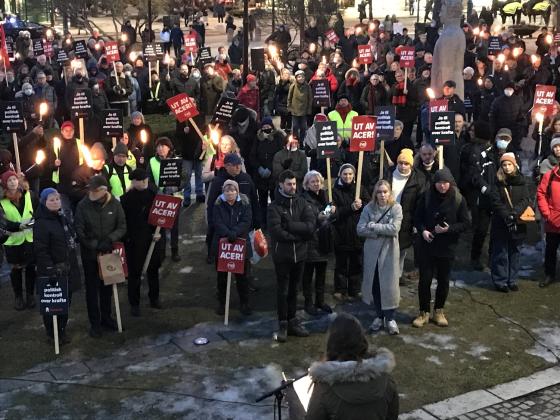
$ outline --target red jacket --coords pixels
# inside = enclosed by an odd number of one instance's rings
[[[240,90],[237,96],[239,103],[250,109],[254,110],[257,114],[257,121],[260,121],[260,111],[259,113],[260,105],[259,88],[251,89],[249,87],[246,83]]]
[[[560,233],[560,174],[558,166],[544,174],[537,189],[537,200],[539,209],[545,221],[545,232]]]

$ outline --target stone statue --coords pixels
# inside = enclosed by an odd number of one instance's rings
[[[445,81],[450,80],[455,81],[457,86],[455,92],[463,101],[464,97],[464,84],[463,80],[464,56],[466,45],[465,36],[460,25],[463,9],[462,0],[442,0],[442,4],[440,18],[444,28],[436,43],[434,50],[431,78],[431,86],[437,98],[442,95],[442,88]]]

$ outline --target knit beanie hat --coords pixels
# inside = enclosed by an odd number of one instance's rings
[[[550,149],[552,150],[556,145],[560,145],[560,136],[556,136],[558,137],[553,137],[550,144]]]
[[[413,152],[411,149],[405,148],[406,149],[402,149],[397,159],[397,163],[399,161],[403,161],[408,163],[413,166],[414,159]]]
[[[338,173],[338,177],[341,177],[342,172],[346,169],[350,168],[353,172],[355,174],[356,174],[356,170],[354,166],[353,165],[349,163],[344,163],[340,168]]]
[[[314,118],[314,122],[326,122],[328,121],[328,117],[325,114],[321,113],[317,113]]]
[[[4,172],[1,177],[1,185],[5,188],[7,188],[7,182],[9,178],[13,176],[17,178],[17,176],[16,172],[10,170],[5,172]]]
[[[455,185],[455,181],[453,176],[451,172],[448,168],[444,167],[444,168],[437,171],[434,176],[434,183],[443,182],[448,182]]]
[[[508,152],[509,153],[504,153],[500,158],[500,164],[502,164],[502,162],[507,161],[511,162],[513,165],[517,166],[517,163],[516,158],[514,153]]]
[[[222,191],[226,191],[224,190],[228,187],[233,187],[239,194],[239,186],[237,182],[233,180],[226,180],[223,185],[222,187]]]
[[[128,156],[128,148],[124,143],[120,142],[118,143],[117,143],[113,151],[113,154],[114,156],[119,155],[123,155]]]
[[[58,194],[58,191],[54,188],[46,188],[42,190],[40,194],[40,203],[44,205],[45,205],[46,201],[47,200],[49,195],[54,194]]]

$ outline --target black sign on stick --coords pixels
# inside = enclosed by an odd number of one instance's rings
[[[214,60],[211,54],[211,51],[210,47],[203,47],[199,49],[197,58],[196,63],[199,67],[203,67],[205,64],[212,63]]]
[[[179,187],[181,183],[182,163],[182,159],[166,159],[161,161],[159,180],[159,187]]]
[[[9,58],[14,58],[14,44],[15,43],[6,41],[6,50]]]
[[[489,37],[488,50],[488,55],[496,55],[500,53],[501,51],[501,44],[500,37],[496,36],[491,36]]]
[[[317,147],[317,159],[336,158],[339,154],[339,149],[337,141],[338,137],[337,127],[336,122],[332,121],[326,122],[316,122],[314,125],[316,131]]]
[[[84,89],[80,88],[75,91],[71,106],[71,113],[72,117],[83,118],[88,116],[91,110],[92,106],[92,95],[90,89]]]
[[[44,54],[44,51],[43,40],[40,38],[36,39],[32,39],[33,52],[35,57],[39,56]]]
[[[86,42],[85,40],[74,41],[74,47],[75,55],[77,58],[81,58],[86,59],[89,57]]]
[[[157,61],[157,59],[155,47],[156,44],[152,43],[146,43],[144,44],[143,45],[143,54],[144,58],[148,61],[153,62]]]
[[[252,48],[251,51],[251,69],[255,71],[265,71],[264,52],[264,48]]]
[[[223,125],[229,124],[233,114],[237,108],[239,102],[236,98],[221,97],[218,103],[212,119],[212,123],[219,123]]]
[[[325,79],[319,80],[311,80],[310,85],[312,90],[313,100],[313,105],[319,107],[327,107],[327,108],[331,106],[331,101],[330,86],[329,81]]]
[[[108,137],[116,137],[121,138],[123,135],[124,126],[123,125],[123,109],[108,109],[103,111],[102,120],[102,127],[104,134]]]
[[[69,60],[69,58],[67,52],[64,50],[59,50],[57,53],[56,57],[56,61],[60,64],[63,64]]]
[[[436,146],[441,145],[450,145],[454,143],[455,139],[455,112],[436,112],[431,114],[430,128],[432,141]]]
[[[380,106],[375,108],[374,114],[377,118],[377,140],[390,141],[394,139],[394,135],[395,115],[396,115],[394,106]]]
[[[69,306],[68,297],[68,281],[66,277],[38,277],[39,295],[39,303],[40,313],[43,315],[67,315]]]
[[[20,102],[15,101],[11,102],[0,102],[0,116],[2,119],[2,129],[6,132],[11,133],[16,132],[20,132],[24,131],[23,104]]]
[[[163,60],[165,54],[164,50],[163,45],[162,43],[156,43],[155,46],[155,52],[157,60]]]

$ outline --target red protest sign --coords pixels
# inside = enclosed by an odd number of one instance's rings
[[[358,61],[362,64],[371,64],[373,61],[373,56],[372,52],[371,47],[368,43],[367,45],[358,45]]]
[[[150,212],[148,220],[149,224],[160,227],[165,229],[169,229],[173,227],[176,218],[181,208],[182,199],[178,197],[160,194],[158,194],[154,199]]]
[[[117,254],[120,258],[122,265],[125,278],[126,277],[128,277],[128,269],[125,250],[124,244],[121,242],[114,242],[113,245],[113,253]]]
[[[448,100],[446,99],[435,99],[429,101],[429,120],[431,123],[431,114],[437,112],[447,112],[448,110]]]
[[[405,68],[414,68],[415,66],[415,48],[413,47],[402,47],[400,51],[400,67]]]
[[[51,58],[55,55],[54,54],[52,43],[45,40],[43,40],[43,48],[45,56]]]
[[[181,93],[167,100],[166,102],[170,109],[175,114],[176,118],[179,122],[183,122],[198,115],[199,113],[193,100],[189,96],[184,93]]]
[[[118,43],[115,41],[105,42],[105,52],[107,60],[110,63],[115,62],[120,60],[120,55],[118,49]]]
[[[339,42],[339,38],[338,36],[333,29],[329,29],[325,34],[326,37],[331,43],[336,44]]]
[[[226,237],[219,240],[218,249],[218,260],[217,271],[222,272],[229,272],[239,274],[243,274],[244,272],[246,245],[246,241],[243,239],[238,239],[232,243]]]
[[[556,94],[556,87],[551,85],[541,85],[537,84],[536,86],[533,103],[533,114],[541,113],[545,116],[552,116],[554,113],[554,105]]]
[[[184,36],[184,48],[185,52],[197,52],[198,48],[198,46],[196,40],[196,35],[186,34]]]
[[[377,119],[375,116],[355,116],[352,120],[352,135],[350,141],[350,152],[371,151],[375,150],[376,131]]]

